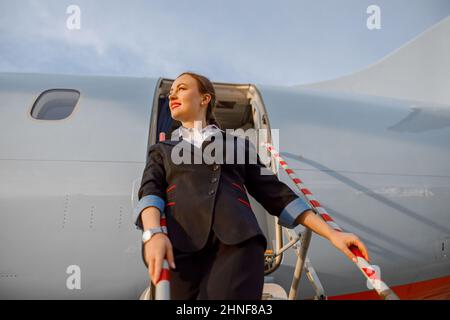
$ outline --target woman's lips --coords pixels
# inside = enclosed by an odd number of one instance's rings
[[[175,104],[172,104],[171,108],[172,110],[180,106],[182,104],[178,103],[173,103]]]

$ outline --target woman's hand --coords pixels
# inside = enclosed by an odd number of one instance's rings
[[[148,266],[148,270],[150,278],[155,286],[159,279],[161,272],[163,264],[164,258],[167,258],[169,264],[174,270],[175,268],[174,257],[171,243],[169,239],[166,234],[160,233],[156,233],[150,240],[144,244],[144,254],[146,262]]]
[[[350,247],[356,246],[368,262],[370,262],[367,250],[365,246],[357,236],[351,233],[339,232],[334,230],[329,237],[329,241],[338,249],[344,253],[349,259],[356,263],[356,256],[350,251]]]

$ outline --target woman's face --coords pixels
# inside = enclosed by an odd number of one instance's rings
[[[189,75],[183,75],[174,80],[169,93],[170,106],[170,110],[172,118],[181,122],[196,121],[196,120],[200,121],[205,118],[206,110],[208,103],[210,99],[210,95],[206,94],[200,94],[196,80]]]

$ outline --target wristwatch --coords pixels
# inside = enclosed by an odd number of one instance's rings
[[[145,243],[150,240],[153,236],[154,235],[158,233],[165,233],[165,231],[163,227],[160,226],[158,227],[151,228],[143,232],[142,238],[142,242]]]

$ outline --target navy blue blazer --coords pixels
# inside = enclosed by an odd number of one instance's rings
[[[260,228],[250,204],[246,191],[260,203],[270,214],[279,217],[278,223],[288,228],[294,228],[296,217],[312,207],[301,198],[264,166],[257,155],[251,160],[250,156],[256,149],[249,139],[235,136],[221,130],[220,133],[203,142],[201,149],[182,139],[161,141],[150,147],[138,194],[139,202],[134,212],[136,226],[142,230],[141,212],[151,205],[165,213],[169,238],[176,249],[185,252],[193,252],[202,249],[207,241],[211,227],[224,244],[236,244],[261,234],[267,244],[267,240]],[[212,151],[207,147],[218,138],[223,138],[223,148],[217,147]],[[245,150],[245,160],[238,162],[239,147]],[[179,163],[179,157],[191,160]],[[173,154],[178,154],[178,158],[173,158]],[[220,158],[220,149],[223,153]],[[230,164],[230,159],[235,161]]]

